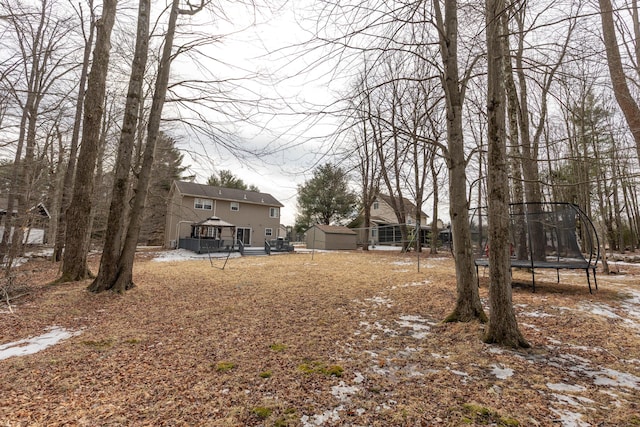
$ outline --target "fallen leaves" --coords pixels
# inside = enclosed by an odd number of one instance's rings
[[[451,258],[421,258],[419,273],[415,254],[345,252],[306,254],[289,254],[257,259],[248,257],[230,260],[224,271],[212,268],[207,260],[156,263],[148,253],[135,263],[134,278],[137,286],[122,296],[108,293],[95,295],[86,291],[87,282],[50,286],[58,267],[43,260],[27,264],[20,285],[30,293],[15,305],[15,313],[0,313],[0,345],[40,334],[49,326],[56,325],[81,333],[36,354],[0,360],[0,420],[7,425],[182,425],[237,426],[364,425],[371,426],[444,425],[555,425],[565,417],[591,424],[625,425],[638,420],[637,380],[640,375],[640,348],[633,299],[639,282],[627,279],[638,271],[629,265],[627,275],[599,277],[600,291],[590,296],[581,274],[563,273],[561,284],[555,283],[555,272],[536,274],[536,294],[525,286],[515,286],[513,296],[521,329],[534,348],[524,353],[482,344],[480,324],[440,324],[455,302],[455,275]],[[529,275],[514,271],[514,276],[525,279]],[[481,296],[486,300],[486,287],[481,287]]]

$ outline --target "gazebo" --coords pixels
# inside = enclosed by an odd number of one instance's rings
[[[181,238],[178,247],[187,249],[198,253],[202,253],[223,251],[234,250],[235,244],[236,226],[223,220],[214,216],[191,225],[191,233],[189,238]]]

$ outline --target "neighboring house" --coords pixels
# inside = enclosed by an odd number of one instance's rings
[[[305,232],[307,249],[338,250],[353,250],[357,249],[357,233],[345,226],[334,226],[330,225],[316,224]]]
[[[400,225],[392,206],[392,200],[389,195],[379,194],[371,205],[370,212],[370,223],[369,244],[402,244],[401,238]],[[410,229],[415,229],[417,224],[416,219],[417,207],[409,200],[403,197],[403,202],[405,210],[406,224]],[[423,242],[425,242],[428,226],[428,215],[420,210],[420,225]],[[366,229],[359,229],[359,243],[364,243]]]
[[[42,202],[28,210],[27,227],[24,231],[24,243],[29,244],[42,244],[47,243],[47,238],[46,231],[51,217],[47,209]],[[1,218],[7,215],[7,199],[3,198],[0,198],[0,218]],[[0,239],[4,231],[4,226],[0,226]],[[15,208],[12,214],[14,217],[17,213]],[[13,229],[10,234],[10,239],[13,234]],[[3,218],[0,222],[4,221]]]
[[[284,206],[270,194],[236,189],[212,186],[182,181],[174,181],[169,194],[165,232],[165,247],[173,248],[180,247],[180,239],[212,239],[225,240],[225,245],[231,244],[233,246],[239,241],[246,246],[263,246],[265,241],[276,239],[280,226],[280,209]],[[217,222],[222,226],[211,226]]]

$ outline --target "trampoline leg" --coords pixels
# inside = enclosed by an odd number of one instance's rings
[[[535,293],[535,271],[532,267],[532,285],[533,287],[532,292]]]
[[[592,294],[592,290],[591,286],[590,279],[589,269],[584,270],[586,271],[587,278],[589,290],[590,294]],[[595,278],[595,271],[594,273],[594,280]]]
[[[559,269],[555,270],[557,271],[557,282],[559,285],[559,278],[560,280],[559,273]]]
[[[594,279],[595,285],[595,289],[598,290],[597,279],[596,274],[596,270],[594,267],[593,272]]]

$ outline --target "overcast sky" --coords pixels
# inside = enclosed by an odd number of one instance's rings
[[[259,12],[252,26],[252,14],[240,7],[224,11],[233,22],[216,21],[215,31],[229,36],[206,52],[212,59],[201,59],[203,66],[219,79],[241,79],[234,89],[235,95],[249,98],[262,97],[263,101],[256,102],[249,120],[218,118],[220,125],[233,135],[217,137],[224,139],[239,139],[232,141],[248,151],[242,154],[228,149],[208,135],[178,134],[179,145],[185,152],[184,165],[189,167],[186,174],[195,174],[198,182],[204,183],[213,172],[225,169],[230,170],[247,184],[254,184],[263,192],[270,193],[283,204],[281,223],[292,226],[295,222],[297,186],[311,177],[313,167],[319,162],[328,161],[326,145],[338,126],[332,118],[303,114],[333,102],[333,92],[340,89],[340,84],[332,74],[337,65],[328,62],[315,62],[323,53],[319,51],[308,53],[303,43],[309,36],[299,25],[300,11],[294,12],[292,7],[300,7],[301,3],[289,3],[279,10]],[[178,57],[173,66],[174,74],[182,78],[189,76],[196,78],[200,71],[190,57]],[[254,156],[250,152],[259,152],[267,146],[269,152]],[[202,15],[204,21],[216,18]]]

